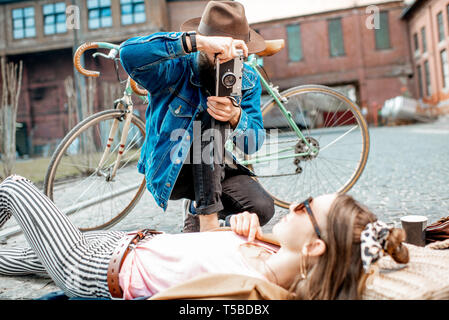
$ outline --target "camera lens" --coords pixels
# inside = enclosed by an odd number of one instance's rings
[[[222,78],[222,82],[225,87],[230,88],[236,83],[236,77],[232,72],[228,72],[224,74]]]

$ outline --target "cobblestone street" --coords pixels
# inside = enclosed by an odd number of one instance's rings
[[[449,118],[442,118],[434,123],[395,127],[388,127],[370,128],[371,142],[370,154],[367,165],[360,179],[349,193],[376,213],[380,219],[386,222],[391,222],[400,228],[400,216],[412,214],[426,215],[431,223],[442,217],[449,215],[449,169],[447,165],[449,157]],[[133,211],[112,229],[116,230],[131,230],[145,227],[149,227],[171,233],[181,232],[182,222],[181,201],[171,201],[165,214],[158,206],[147,191]],[[13,278],[0,276],[0,299],[33,299],[58,289],[49,278],[30,276]],[[23,235],[19,235],[8,239],[7,244],[0,247],[22,246],[26,245]],[[281,208],[276,208],[276,215],[268,225],[264,226],[264,231],[269,231],[286,210]]]

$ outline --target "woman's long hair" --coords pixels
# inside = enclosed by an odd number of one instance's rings
[[[326,251],[308,271],[306,278],[295,283],[292,288],[298,299],[322,299],[326,300],[337,299],[360,299],[362,295],[366,276],[363,270],[361,258],[360,235],[368,223],[377,221],[377,217],[370,211],[348,195],[340,194],[334,201],[330,209],[327,220],[327,228],[323,238],[326,243]],[[404,230],[393,228],[387,240],[387,251],[396,262],[403,263],[408,263],[408,249],[400,244],[405,240]]]

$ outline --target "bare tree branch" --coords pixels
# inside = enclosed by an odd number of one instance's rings
[[[12,174],[16,158],[16,125],[17,113],[21,88],[23,65],[22,60],[18,64],[12,63],[6,63],[6,59],[2,57],[0,62],[0,66],[2,82],[2,92],[0,108],[0,145],[1,161],[3,164],[3,175],[6,177]]]

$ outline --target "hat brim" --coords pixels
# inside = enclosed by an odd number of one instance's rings
[[[254,30],[250,28],[250,40],[246,42],[245,42],[248,48],[248,51],[250,54],[260,52],[266,49],[265,39],[259,34]],[[180,30],[184,32],[189,31],[195,31],[199,34],[202,34],[198,31],[198,27],[200,23],[201,19],[201,17],[197,17],[199,18],[195,18],[188,20],[181,25]]]

